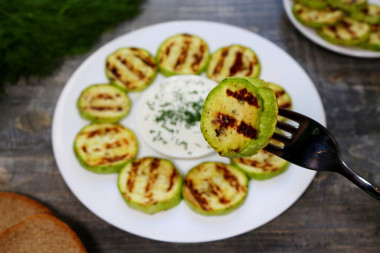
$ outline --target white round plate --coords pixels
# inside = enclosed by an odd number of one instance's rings
[[[325,115],[320,98],[311,80],[297,62],[281,49],[269,41],[247,30],[224,24],[201,21],[175,21],[151,26],[128,33],[108,43],[91,55],[75,72],[65,86],[56,105],[52,129],[53,150],[58,167],[66,183],[77,198],[91,211],[105,221],[125,231],[147,238],[170,242],[203,242],[224,239],[255,229],[272,220],[286,210],[301,196],[313,179],[316,172],[291,165],[285,173],[266,181],[251,181],[248,195],[245,203],[237,210],[225,216],[210,217],[200,215],[192,211],[183,201],[173,209],[152,215],[148,215],[132,209],[127,206],[117,188],[117,174],[98,175],[82,168],[76,158],[72,148],[75,137],[82,127],[89,123],[80,117],[75,103],[83,89],[90,85],[108,82],[104,70],[106,56],[119,48],[131,46],[144,48],[154,55],[159,46],[166,38],[179,33],[188,33],[200,36],[208,43],[211,53],[220,47],[238,43],[252,48],[257,54],[262,65],[261,79],[282,85],[293,98],[294,110],[304,114],[325,125]],[[141,93],[129,93],[132,103],[131,113],[120,123],[136,132],[139,143],[138,157],[151,156],[163,157],[145,143],[139,135],[136,119],[137,110],[136,106]],[[197,159],[171,159],[183,176],[192,167],[204,161],[220,161],[228,163],[228,159],[220,157],[215,152],[211,155]],[[160,82],[164,78],[160,73],[152,86]]]
[[[302,34],[315,43],[325,48],[340,54],[356,57],[363,58],[380,58],[380,52],[373,51],[361,49],[357,47],[341,46],[330,43],[320,37],[314,29],[304,25],[297,21],[292,12],[292,7],[295,0],[283,0],[284,9],[288,17],[292,23]],[[369,0],[368,2],[380,5],[380,0]]]

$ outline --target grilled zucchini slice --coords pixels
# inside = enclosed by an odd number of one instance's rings
[[[365,22],[371,24],[380,24],[380,6],[369,4],[366,8],[359,10],[355,10],[350,13],[351,18],[355,19],[359,21]]]
[[[361,42],[358,46],[362,47],[363,48],[375,51],[380,51],[380,25],[372,25],[371,27],[371,31],[370,35],[368,39],[362,43]]]
[[[172,208],[181,202],[181,198],[182,178],[180,174],[171,162],[168,160],[152,157],[144,157],[130,162],[120,171],[118,179],[118,187],[121,194],[130,207],[148,214],[151,214]]]
[[[334,7],[339,8],[346,11],[352,11],[356,9],[362,9],[366,7],[367,5],[367,0],[327,0],[328,4],[329,4]]]
[[[98,84],[90,86],[83,91],[78,99],[77,104],[78,109],[80,113],[81,117],[87,120],[98,123],[114,123],[119,121],[127,115],[130,109],[131,103],[129,98],[125,92],[121,89],[113,85],[107,84]]]
[[[277,84],[267,82],[268,86],[268,87],[272,89],[275,93],[276,98],[278,107],[284,108],[290,110],[292,109],[292,101],[290,96],[286,91],[284,88]],[[286,118],[279,116],[277,116],[278,121],[286,121]]]
[[[143,49],[139,48],[131,47],[126,48],[121,48],[117,50],[108,56],[106,60],[106,74],[111,83],[127,91],[134,92],[143,90],[149,86],[154,80],[156,76],[157,72],[157,68],[154,57],[147,51]]]
[[[85,168],[96,173],[117,173],[125,164],[136,156],[138,148],[137,143],[137,139],[132,131],[118,124],[105,123],[101,124],[94,123],[84,127],[77,135],[74,142],[74,151],[81,165]]]
[[[249,178],[259,180],[265,180],[276,176],[286,171],[289,165],[289,162],[270,153],[262,149],[260,152],[250,157],[234,158],[231,159],[231,163],[236,166],[247,174]],[[273,139],[269,142],[276,144],[276,143]]]
[[[315,9],[322,9],[327,7],[328,6],[328,2],[327,4],[326,0],[298,0],[294,1],[297,2],[305,6]]]
[[[212,54],[209,64],[207,68],[207,77],[217,82],[221,82],[224,78],[229,77],[258,77],[260,73],[261,67],[258,57],[252,49],[245,47],[241,45],[231,45],[231,46],[220,48],[216,52]]]
[[[218,152],[221,156],[232,157],[239,157],[250,156],[256,153],[267,145],[274,131],[277,120],[276,117],[278,112],[276,98],[274,92],[262,80],[255,78],[245,78],[231,77],[225,79],[210,92],[207,97],[204,104],[201,117],[201,131],[205,139],[214,150]]]
[[[335,24],[341,20],[344,16],[344,12],[342,10],[334,9],[327,7],[323,9],[314,9],[298,3],[294,3],[292,10],[293,14],[298,21],[306,25],[314,28],[318,28],[324,25],[329,26]]]
[[[243,204],[248,192],[248,185],[249,179],[243,172],[231,165],[218,162],[204,162],[190,170],[185,177],[182,189],[182,194],[184,199],[191,209],[198,213],[205,215],[222,215],[227,214],[233,211]]]
[[[347,46],[351,46],[356,45],[364,41],[369,37],[370,33],[370,27],[368,24],[354,20],[350,18],[344,18],[341,22],[333,26],[323,26],[318,30],[318,34],[323,38],[331,43],[343,45]]]
[[[207,65],[210,55],[207,43],[201,38],[197,36],[189,34],[178,34],[169,38],[162,43],[159,48],[156,55],[158,66],[160,71],[163,75],[168,76],[184,74],[195,74],[199,75],[204,71]]]

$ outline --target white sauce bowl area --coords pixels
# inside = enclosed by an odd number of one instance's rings
[[[167,78],[153,86],[142,94],[138,103],[137,109],[138,113],[137,118],[139,134],[150,147],[169,158],[177,158],[188,159],[201,157],[213,153],[212,149],[204,139],[200,129],[200,118],[203,105],[208,94],[218,83],[201,76],[184,75]]]

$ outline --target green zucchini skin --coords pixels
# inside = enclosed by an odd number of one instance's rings
[[[123,198],[129,207],[147,214],[152,214],[170,209],[179,204],[182,198],[181,195],[183,180],[180,174],[171,161],[164,159],[152,157],[145,157],[128,162],[120,171],[118,178],[118,188]],[[164,197],[160,197],[159,195],[165,195]]]
[[[327,7],[328,5],[326,1],[324,0],[295,0],[295,2],[299,3],[305,6],[315,9],[322,9]]]
[[[214,150],[222,156],[229,157],[239,157],[250,156],[256,153],[267,145],[274,131],[277,120],[278,109],[274,91],[268,87],[264,81],[256,78],[231,77],[225,79],[210,92],[207,97],[204,104],[201,117],[201,131],[205,139]]]
[[[119,121],[123,118],[127,116],[130,110],[131,102],[125,91],[118,87],[113,85],[107,84],[95,84],[97,85],[92,85],[83,90],[80,96],[77,101],[77,107],[79,111],[81,117],[92,122],[97,123],[115,123]]]
[[[218,162],[204,162],[191,169],[185,177],[182,189],[182,196],[189,207],[194,211],[200,214],[208,216],[225,215],[235,210],[243,204],[248,193],[248,186],[249,180],[245,173],[231,165]]]
[[[328,7],[323,9],[314,9],[303,5],[298,3],[295,3],[292,8],[293,14],[298,21],[305,25],[315,28],[319,28],[325,25],[331,26],[339,22],[344,16],[343,10],[334,10]]]
[[[105,72],[107,77],[112,84],[117,86],[128,92],[137,92],[145,89],[155,80],[158,69],[154,57],[145,49],[133,47],[127,47],[125,48],[121,48],[107,56]]]
[[[367,0],[327,0],[328,4],[329,4],[334,7],[344,10],[349,12],[358,9],[362,9],[366,7],[367,5]]]
[[[183,75],[200,75],[205,70],[209,60],[210,54],[208,44],[203,39],[198,36],[190,34],[178,34],[168,38],[160,45],[156,55],[156,60],[159,70],[164,76]]]
[[[276,98],[278,107],[279,107],[290,110],[292,109],[292,100],[288,92],[281,86],[277,84],[271,83],[268,82],[267,84],[269,88],[270,88],[274,91]],[[286,121],[286,118],[283,117],[278,115],[277,117],[278,121]]]
[[[221,48],[216,51],[211,55],[209,63],[207,67],[207,77],[217,82],[220,82],[224,79],[228,77],[259,77],[261,70],[261,65],[258,57],[255,52],[251,49],[247,47],[238,44],[234,44],[226,47]]]
[[[117,173],[123,166],[137,155],[138,147],[137,139],[132,131],[118,124],[102,123],[104,124],[92,123],[82,128],[76,137],[73,146],[74,152],[80,164],[86,169],[92,172],[102,174]]]
[[[286,171],[290,163],[266,151],[262,150],[260,152],[250,157],[238,158],[231,158],[231,164],[237,167],[247,174],[250,179],[261,180],[266,180],[274,177]]]
[[[371,28],[371,32],[369,38],[365,41],[359,44],[358,46],[362,48],[374,51],[380,51],[380,25],[372,25]]]
[[[358,44],[368,39],[370,35],[370,27],[368,24],[364,23],[348,18],[344,18],[341,22],[333,26],[323,26],[317,31],[320,36],[326,40],[334,44],[349,46],[353,46]],[[354,31],[354,27],[356,29],[360,29],[360,33],[353,35],[348,30]]]
[[[350,17],[356,20],[368,23],[369,24],[380,24],[380,6],[369,4],[366,8],[359,10],[354,10],[350,12]]]

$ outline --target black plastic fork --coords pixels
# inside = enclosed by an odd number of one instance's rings
[[[292,163],[308,169],[319,171],[331,171],[339,173],[344,176],[363,190],[379,201],[380,199],[380,188],[372,184],[360,176],[346,165],[342,159],[337,142],[327,129],[317,122],[299,113],[281,108],[279,108],[279,115],[298,123],[298,127],[284,122],[279,121],[275,127],[292,135],[289,136],[275,132],[272,138],[282,143],[282,146],[270,144],[263,149],[274,154]]]

